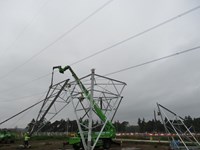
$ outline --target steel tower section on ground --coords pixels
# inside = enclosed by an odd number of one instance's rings
[[[195,134],[190,131],[191,129],[191,127],[187,127],[184,122],[184,118],[181,117],[172,111],[165,107],[160,104],[157,103],[158,111],[158,115],[160,116],[164,126],[167,133],[171,135],[170,139],[169,137],[170,143],[170,147],[174,150],[200,150],[200,144],[198,140],[196,139]]]

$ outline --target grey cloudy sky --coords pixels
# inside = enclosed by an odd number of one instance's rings
[[[77,61],[127,38],[142,32],[150,28],[199,5],[199,0],[114,0],[101,10],[51,46],[45,49],[49,44],[55,41],[58,37],[78,24],[78,23],[108,1],[104,0],[38,0],[0,0],[0,57],[1,61],[0,66],[0,121],[1,121],[40,100],[44,95],[37,93],[43,93],[48,89],[51,77],[47,76],[38,80],[34,80],[50,73],[54,65],[63,65],[72,64]],[[189,53],[173,57],[140,67],[111,75],[110,77],[126,82],[127,86],[123,93],[124,99],[116,116],[116,120],[127,120],[136,125],[138,117],[149,119],[153,119],[153,111],[156,107],[156,101],[183,116],[190,115],[193,117],[199,117],[200,77],[200,49]],[[138,37],[123,43],[111,49],[72,66],[72,67],[80,77],[90,73],[90,68],[95,68],[97,73],[102,75],[135,65],[200,45],[200,36],[199,32],[200,20],[200,8],[188,14],[180,17],[172,21]],[[11,127],[16,126],[22,127],[37,115],[37,107],[24,115],[17,118],[7,123],[3,126]]]

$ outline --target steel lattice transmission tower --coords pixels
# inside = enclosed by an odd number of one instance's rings
[[[194,134],[190,131],[191,127],[187,127],[184,122],[184,118],[181,117],[172,111],[165,107],[160,104],[157,103],[158,111],[158,115],[160,116],[164,126],[166,132],[170,135],[172,135],[169,137],[170,145],[171,149],[176,150],[200,150],[200,144],[198,140],[196,138]]]
[[[69,106],[69,105],[73,107],[74,114],[76,119],[84,149],[94,149],[95,146],[100,137],[103,132],[106,125],[108,121],[112,122],[115,115],[123,98],[122,93],[126,83],[110,78],[96,74],[95,73],[93,68],[91,73],[79,79],[78,83],[76,80],[71,81],[67,79],[61,82],[55,84],[51,84],[36,119],[36,124],[33,126],[31,134],[40,130],[45,124],[46,120],[50,120],[56,116],[59,113]],[[84,95],[84,90],[81,85],[82,83],[88,92],[89,91],[94,101],[95,102],[90,101],[87,96]],[[102,121],[98,114],[99,112],[96,111],[95,107],[99,107],[105,116],[106,116],[106,120]],[[91,141],[91,137],[94,131],[98,132],[98,135],[95,141]],[[53,80],[53,72],[52,74],[52,82]],[[65,117],[69,117],[66,113]],[[86,137],[85,133],[89,134]]]

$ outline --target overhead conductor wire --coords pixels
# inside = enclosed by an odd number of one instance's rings
[[[68,34],[72,32],[75,29],[85,22],[90,18],[93,16],[109,4],[114,0],[109,0],[96,10],[93,12],[88,16],[82,20],[76,25],[67,31],[65,32],[61,35],[54,41],[41,50],[37,53],[31,57],[23,63],[16,67],[12,70],[4,75],[0,77],[0,80],[5,78],[11,73],[15,71],[23,66],[39,55],[44,51],[46,50],[53,45],[63,38]],[[0,125],[15,117],[24,112],[37,105],[42,102],[44,101],[42,100],[29,107],[14,115],[7,119],[2,122],[0,122]],[[37,78],[39,79],[43,78],[51,74],[47,74],[47,75]],[[34,81],[36,80],[35,78]]]
[[[95,56],[99,54],[109,50],[128,41],[130,40],[138,37],[153,30],[162,26],[175,20],[192,12],[200,8],[200,4],[199,6],[193,8],[174,17],[171,18],[163,22],[149,28],[141,32],[131,36],[127,38],[112,45],[108,47],[98,51],[88,56],[73,63],[70,65],[74,65],[79,63],[85,60]]]
[[[149,61],[144,62],[139,64],[128,67],[112,72],[106,74],[103,76],[108,76],[119,73],[132,69],[139,68],[137,67],[145,66],[145,65],[160,61],[168,58],[176,56],[187,53],[197,50],[199,50],[200,48],[200,46],[197,46],[195,47],[181,51],[168,55],[154,59],[153,59]],[[39,93],[32,95],[21,97],[20,97],[16,99],[15,97],[15,100],[20,100],[20,99],[32,97],[40,94],[42,94],[45,92],[40,92],[42,93]]]
[[[146,65],[152,63],[165,59],[179,55],[190,52],[195,50],[199,50],[200,48],[200,46],[196,46],[198,47],[194,47],[186,50],[181,51],[165,56],[155,59],[149,61],[136,65],[129,67],[113,72],[106,74],[103,76],[107,76],[122,72],[132,69]],[[44,101],[44,99],[40,101],[27,108],[16,114],[5,120],[1,122],[0,121],[0,125],[19,115],[24,112],[35,106]]]
[[[27,116],[30,111],[31,111],[33,107],[30,107],[29,111],[28,109],[27,112],[23,114],[20,118],[13,123],[10,127],[12,127],[16,125],[17,125],[17,123],[21,120],[26,116]],[[38,99],[40,99],[44,96],[42,96]],[[43,92],[43,94],[44,94],[44,93]],[[35,106],[36,106],[36,105],[35,104]]]
[[[200,5],[198,5],[198,6],[184,12],[163,22],[149,28],[143,31],[125,39],[110,46],[90,55],[75,62],[70,65],[74,65],[79,63],[85,60],[95,56],[99,54],[109,50],[115,47],[132,39],[140,36],[157,28],[168,23],[173,21],[190,13],[200,8]],[[29,62],[34,58],[41,54],[41,53],[56,43],[68,34],[85,22],[91,17],[95,15],[95,14],[101,10],[106,6],[114,0],[111,0],[102,5],[102,6],[92,13],[87,17],[82,20],[76,25],[67,31],[65,32],[61,35],[54,41],[41,50],[37,53],[31,57],[26,61],[9,72],[3,76],[0,77],[0,80],[7,77],[10,73],[15,71],[19,68],[20,68]]]
[[[92,54],[77,61],[69,65],[75,65],[86,60],[99,54],[109,50],[128,41],[135,38],[140,36],[153,30],[164,25],[173,21],[190,13],[200,8],[200,5],[198,5],[198,6],[188,10],[167,20],[166,20],[163,22],[153,26],[141,32],[127,38],[112,45],[108,47],[98,51],[98,52]],[[84,19],[78,24],[66,32],[66,33],[70,32],[79,26],[84,22],[89,19],[89,16],[92,16],[99,11],[104,7],[109,4],[109,3],[113,0],[109,1],[103,5],[98,9],[90,15]],[[29,83],[43,78],[48,76],[52,73],[50,73],[38,78],[31,81],[29,81]],[[33,58],[37,56],[35,55],[28,60],[28,62],[22,64],[24,65],[33,59]],[[41,52],[47,49],[47,47],[43,49],[42,48]],[[54,41],[52,45],[56,43],[59,40],[57,39],[55,43]],[[10,72],[3,76],[3,78],[10,73]],[[13,72],[18,69],[15,69],[11,71]],[[51,45],[50,43],[48,47],[52,46]],[[38,53],[37,53],[38,55],[40,54]],[[1,77],[0,80],[2,79]],[[64,34],[63,35],[64,37]]]
[[[39,8],[39,12],[38,10],[32,18],[30,22],[24,26],[24,27],[20,32],[15,39],[11,44],[11,45],[8,46],[2,53],[0,57],[2,57],[3,54],[14,46],[14,45],[22,36],[29,27],[30,27],[33,22],[38,16],[41,11],[47,4],[49,0],[45,1],[41,7]]]
[[[196,46],[198,47],[195,47],[185,50],[174,53],[169,55],[165,56],[159,58],[144,62],[145,63],[142,63],[135,65],[122,69],[109,73],[104,75],[104,76],[108,76],[118,73],[126,71],[132,69],[136,68],[149,64],[159,61],[165,59],[179,55],[193,51],[198,50],[200,50],[200,46]]]
[[[82,24],[87,21],[87,20],[93,16],[109,4],[114,0],[109,0],[109,1],[105,3],[100,7],[93,12],[85,18],[82,20],[77,24],[70,29],[65,32],[58,37],[52,42],[42,49],[37,53],[31,56],[31,57],[21,64],[17,66],[13,69],[2,76],[1,75],[0,80],[5,78],[7,77],[13,72],[17,70],[28,63],[33,59],[38,56],[44,51],[48,49],[48,48],[52,46],[60,40],[64,38],[67,35],[77,28]]]

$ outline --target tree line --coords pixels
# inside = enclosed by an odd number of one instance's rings
[[[117,132],[128,132],[126,133],[134,132],[138,132],[142,133],[147,132],[151,133],[155,132],[160,133],[164,133],[165,131],[163,123],[159,120],[154,120],[154,119],[147,121],[145,121],[145,119],[138,118],[138,120],[137,125],[132,125],[127,121],[121,121],[123,122],[117,121],[113,122],[113,124],[115,127]],[[44,121],[39,125],[42,126],[43,126],[40,131],[41,132],[77,132],[78,130],[78,128],[76,120],[72,120],[68,119],[67,120],[61,119],[62,120],[57,120],[53,122],[48,121]],[[185,123],[187,127],[191,127],[192,131],[200,133],[200,118],[193,118],[189,116],[186,116],[184,119],[184,123]],[[36,122],[33,118],[32,121],[27,125],[26,129],[29,131],[30,131]],[[94,124],[92,125],[97,126],[95,129],[92,130],[96,131],[100,130],[102,126],[98,126],[100,123],[97,121],[92,123]],[[83,120],[85,121],[81,121],[81,123],[86,125],[88,124],[88,120]]]
[[[144,118],[142,119],[139,118],[138,120],[139,132],[144,133],[144,132],[148,132],[152,133],[155,132],[160,133],[164,133],[165,131],[165,129],[163,123],[159,120],[155,120],[153,119],[146,122]],[[183,121],[185,125],[189,128],[190,128],[190,131],[193,132],[200,133],[200,118],[193,118],[190,116],[186,116]],[[168,128],[170,126],[169,121],[167,124]],[[165,118],[165,122],[167,122],[167,118]]]

